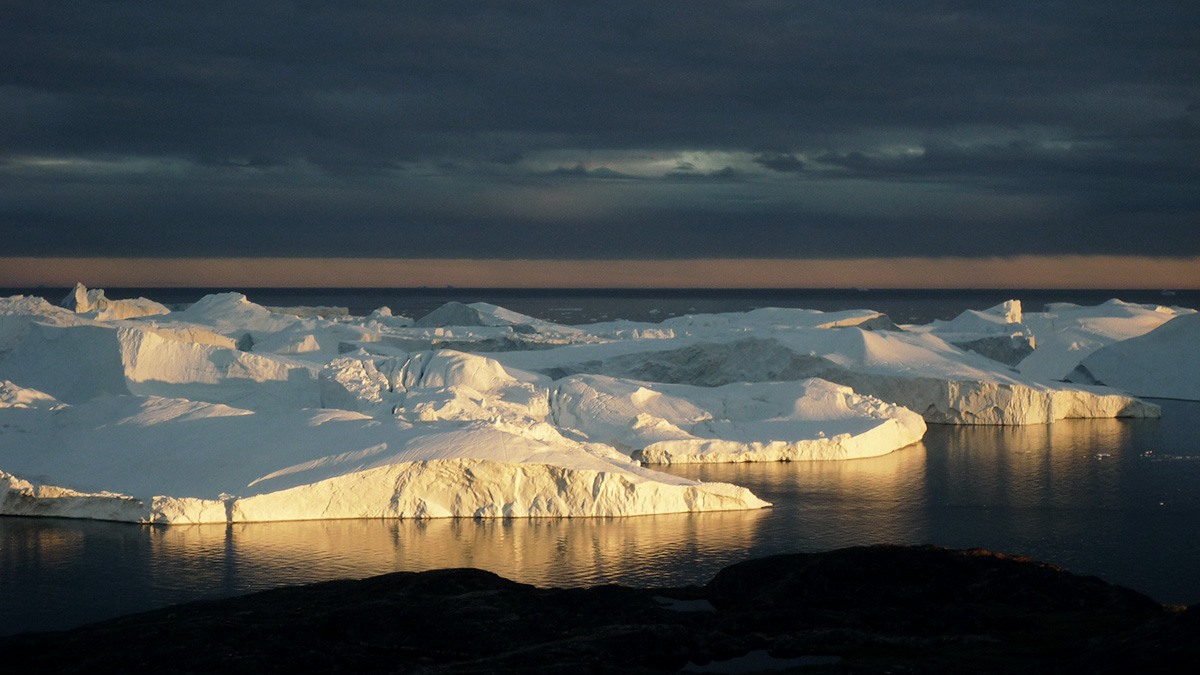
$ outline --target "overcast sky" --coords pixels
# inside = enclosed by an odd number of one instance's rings
[[[1200,256],[1200,1],[1088,2],[475,2],[62,2],[0,1],[0,251],[9,256],[286,256],[506,258],[603,258],[962,256],[1037,254]]]

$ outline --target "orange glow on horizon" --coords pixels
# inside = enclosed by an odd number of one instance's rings
[[[569,288],[1091,288],[1200,289],[1200,257],[1162,258],[1127,256],[1018,256],[982,258],[922,258],[618,260],[392,259],[369,258],[0,258],[0,287],[73,286],[77,281],[93,287],[315,287],[348,288],[362,287]]]

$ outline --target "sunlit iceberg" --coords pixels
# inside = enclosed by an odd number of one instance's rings
[[[903,331],[880,312],[783,309],[678,317],[658,323],[619,321],[577,326],[559,325],[484,303],[447,305],[414,321],[383,308],[359,318],[337,308],[265,308],[236,293],[211,295],[178,312],[148,300],[111,300],[101,291],[78,286],[63,307],[23,296],[0,299],[0,514],[60,516],[160,523],[244,522],[301,519],[475,517],[598,517],[759,508],[768,505],[740,486],[688,480],[653,470],[655,463],[842,460],[881,455],[921,440],[926,424],[1044,424],[1068,417],[1155,416],[1159,409],[1112,388],[1032,377],[994,359],[1006,349],[980,346],[1012,338],[1036,348],[1021,366],[1058,336],[1014,303]],[[1174,357],[1195,359],[1186,338]]]
[[[1142,396],[1194,400],[1200,400],[1200,316],[1194,313],[1179,316],[1142,335],[1110,344],[1097,350],[1086,357],[1068,377],[1074,381],[1097,382],[1121,388]]]

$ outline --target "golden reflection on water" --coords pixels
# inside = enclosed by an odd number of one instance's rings
[[[1131,461],[1131,424],[1125,420],[1101,419],[1062,420],[1056,424],[1022,427],[943,428],[947,449],[943,461],[930,465],[930,482],[952,502],[976,502],[1019,509],[1042,508],[1115,507],[1120,491],[1116,489],[1125,474],[1121,469]]]
[[[794,550],[816,550],[861,543],[921,541],[926,537],[924,517],[916,510],[924,498],[927,449],[922,442],[879,457],[839,461],[822,461],[689,465],[678,465],[668,468],[671,473],[701,480],[729,482],[748,487],[759,496],[776,504],[771,515],[772,526],[760,532],[760,547]]]
[[[760,490],[764,488],[772,491],[789,490],[795,485],[821,485],[832,497],[859,498],[866,497],[875,500],[904,499],[907,493],[920,484],[913,476],[918,475],[926,460],[926,448],[921,442],[879,457],[838,461],[816,461],[675,465],[665,468],[669,473],[705,481],[729,482],[740,485],[752,484]]]
[[[59,566],[83,556],[87,536],[77,529],[48,527],[39,529],[27,528],[19,529],[10,534],[6,532],[0,547],[0,571],[32,565]]]
[[[207,579],[215,586],[255,587],[342,577],[361,577],[389,572],[458,567],[479,567],[520,582],[544,586],[597,584],[616,580],[636,584],[675,583],[679,573],[655,567],[654,561],[683,557],[713,557],[712,572],[720,561],[738,557],[752,542],[763,511],[748,511],[599,519],[528,519],[476,521],[471,519],[306,521],[205,526],[173,526],[152,529],[152,570],[162,571],[161,584],[170,584],[186,568],[192,580]]]

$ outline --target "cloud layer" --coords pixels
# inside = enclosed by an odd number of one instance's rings
[[[1083,3],[807,2],[422,3],[174,3],[6,2],[0,29],[0,212],[8,255],[533,257],[542,258],[816,257],[1059,254],[1200,255],[1200,6],[1193,2],[1100,2]]]

